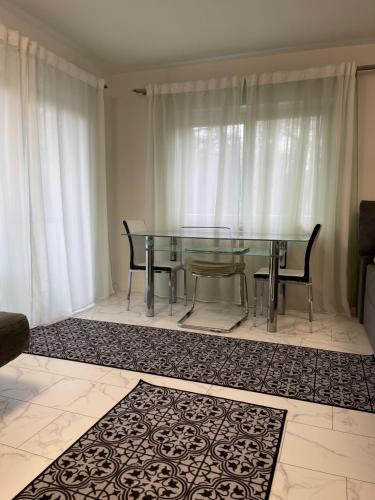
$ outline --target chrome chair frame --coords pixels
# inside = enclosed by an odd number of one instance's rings
[[[194,287],[193,298],[191,307],[178,322],[178,326],[186,328],[190,328],[219,333],[226,333],[230,332],[248,318],[249,311],[247,277],[245,271],[237,272],[215,272],[213,273],[202,271],[203,272],[193,271],[191,273],[194,278]],[[206,278],[227,278],[236,276],[236,275],[240,276],[241,282],[241,306],[245,308],[245,313],[241,318],[228,328],[222,328],[210,327],[202,325],[195,325],[186,323],[186,321],[192,314],[195,308],[197,292],[198,280],[199,277]],[[221,229],[230,230],[230,228],[226,226],[182,226],[182,229]],[[187,305],[186,276],[186,269],[184,266],[184,283],[185,305]]]
[[[313,293],[312,282],[311,278],[308,282],[303,282],[288,280],[283,278],[279,276],[278,280],[281,285],[291,284],[296,285],[305,285],[307,288],[307,292],[309,312],[309,321],[312,322],[313,320]],[[264,289],[264,284],[268,282],[268,278],[258,278],[254,280],[254,318],[256,318],[257,300],[257,283],[260,282],[262,283],[262,291],[260,296],[261,300],[261,307],[260,314],[263,315]],[[285,287],[281,288],[281,292],[283,295],[283,304],[285,304]],[[284,314],[284,308],[281,313]]]
[[[247,276],[246,276],[245,272],[237,273],[217,273],[211,274],[204,273],[192,272],[192,276],[194,277],[194,288],[193,299],[191,308],[187,312],[178,322],[178,326],[182,327],[189,328],[197,329],[205,331],[209,331],[217,333],[228,333],[230,332],[248,318],[249,311],[248,298]],[[244,295],[245,303],[241,302],[241,306],[245,308],[245,313],[241,318],[228,328],[221,328],[211,327],[200,325],[187,324],[186,321],[192,314],[194,310],[195,306],[197,291],[198,277],[211,278],[226,278],[231,277],[239,275],[244,281]]]
[[[304,285],[307,287],[307,292],[309,316],[309,322],[313,322],[313,295],[312,280],[310,274],[310,259],[313,246],[317,239],[321,229],[321,224],[316,224],[313,230],[306,248],[303,275],[294,277],[290,275],[278,275],[278,284],[281,285],[281,290],[283,297],[283,312],[285,312],[285,284]],[[257,277],[258,273],[254,273],[254,322],[256,318],[257,304],[257,282],[262,282],[261,307],[261,314],[263,314],[263,305],[264,283],[268,282],[269,276],[264,275]],[[280,268],[286,271],[285,266],[286,261],[284,261],[284,265]]]
[[[130,262],[128,274],[128,282],[127,305],[127,310],[130,311],[130,302],[132,283],[132,279],[133,273],[141,272],[145,273],[146,267],[142,265],[135,264],[134,257],[134,248],[132,238],[129,233],[131,232],[128,225],[127,221],[123,219],[123,223],[125,230],[125,232],[128,238],[130,249]],[[163,267],[154,266],[154,273],[168,273],[169,277],[169,303],[170,307],[169,314],[171,317],[173,314],[173,302],[176,302],[176,290],[177,274],[178,270],[182,269],[182,266],[176,270],[172,267],[163,266]],[[184,289],[186,288],[186,284],[185,280],[186,274],[184,269]],[[146,292],[146,286],[145,288],[145,294]]]

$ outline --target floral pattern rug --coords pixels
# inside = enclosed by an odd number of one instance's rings
[[[77,361],[194,381],[228,387],[264,393],[323,404],[375,413],[375,356],[352,354],[318,349],[189,332],[74,318],[70,318],[57,323],[32,329],[28,352],[32,354]]]
[[[265,500],[269,495],[287,411],[157,386],[141,381],[134,389],[19,494],[15,499],[64,500],[101,499],[106,500],[124,499],[135,500],[173,499],[218,500],[230,499]]]

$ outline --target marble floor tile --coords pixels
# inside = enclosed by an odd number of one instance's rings
[[[368,483],[359,481],[352,479],[347,479],[347,500],[375,500],[375,483]],[[374,479],[375,482],[375,476]]]
[[[278,332],[286,333],[291,332],[292,334],[295,330],[296,319],[288,315],[280,315],[279,313],[277,320]],[[261,316],[257,316],[255,320],[255,325],[254,323],[254,319],[249,315],[251,322],[251,326],[256,329],[262,331],[267,332],[267,320],[265,315]]]
[[[326,474],[288,465],[278,462],[271,491],[270,500],[346,500],[346,479],[342,477]]]
[[[349,335],[355,332],[361,335],[365,335],[365,330],[363,324],[359,323],[358,319],[354,317],[349,318],[344,315],[337,315],[330,317],[327,321],[331,326],[334,331],[339,332],[348,333]]]
[[[180,390],[201,393],[207,393],[211,386],[212,385],[198,382],[188,381],[176,378],[166,377],[150,374],[139,372],[134,372],[126,370],[117,369],[113,369],[100,380],[101,383],[109,384],[125,388],[128,391],[136,385],[140,379],[153,384],[165,387],[174,388]]]
[[[328,322],[335,319],[337,317],[344,318],[347,316],[338,314],[321,312],[314,310],[314,320],[323,320],[326,322]],[[308,321],[308,313],[307,304],[306,302],[306,307],[300,310],[296,310],[292,308],[288,308],[286,312],[289,315],[294,317],[298,320],[303,320]]]
[[[113,368],[99,380],[100,383],[112,385],[120,387],[126,389],[127,391],[131,388],[135,386],[140,379],[146,380],[143,378],[147,375],[144,373],[129,370],[125,370]]]
[[[169,377],[165,377],[148,374],[142,374],[142,379],[152,384],[164,386],[170,388],[197,393],[204,394],[208,393],[209,389],[211,388],[211,384],[205,384],[200,382],[196,382]]]
[[[246,340],[252,340],[257,341],[277,343],[289,345],[300,345],[302,338],[301,336],[289,331],[279,331],[275,333],[270,333],[265,330],[261,330],[255,327],[250,329],[250,328],[246,331],[242,331],[237,334],[236,337]]]
[[[375,438],[375,414],[350,410],[347,409],[334,407],[333,410],[333,430],[371,437]],[[374,482],[375,480],[375,471],[374,473]]]
[[[155,312],[155,316],[150,318],[145,316],[145,307],[143,299],[143,294],[132,293],[131,303],[129,311],[127,309],[127,301],[124,294],[119,294],[117,300],[111,298],[98,304],[91,308],[76,314],[76,317],[101,321],[105,321],[122,322],[132,324],[142,324],[146,325],[151,323],[157,318],[170,318],[168,300],[155,297],[155,302],[154,306]],[[184,313],[184,307],[181,300],[173,306],[173,318],[175,323]]]
[[[12,366],[37,370],[63,376],[75,377],[88,380],[95,381],[97,380],[110,371],[110,368],[96,365],[78,362],[28,354],[23,354],[13,361]]]
[[[314,331],[307,331],[303,332],[296,330],[295,334],[298,334],[301,339],[301,344],[302,342],[303,341],[308,341],[310,340],[317,343],[322,342],[332,342],[332,332],[331,328],[322,328],[322,329]]]
[[[273,407],[288,410],[287,417],[287,421],[301,423],[308,425],[330,429],[332,428],[332,407],[327,405],[321,405],[313,403],[264,394],[223,387],[213,385],[207,393],[217,397],[222,397],[251,403],[260,405]]]
[[[288,310],[286,315],[278,315],[278,326],[279,330],[277,334],[269,334],[266,330],[266,317],[258,314],[255,328],[253,322],[252,314],[250,310],[249,319],[240,326],[228,334],[229,336],[298,345],[349,352],[369,353],[369,344],[363,326],[359,324],[356,318],[348,318],[344,315],[320,313],[314,313],[314,321],[311,326],[305,311],[298,311]],[[127,305],[124,293],[120,293],[90,309],[81,313],[77,316],[100,320],[104,320],[137,324],[181,330],[177,325],[178,320],[187,311],[180,299],[174,306],[173,316],[169,316],[168,305],[165,299],[155,298],[155,316],[151,318],[145,316],[144,309],[143,295],[139,293],[132,294],[131,311],[126,311]],[[200,314],[204,314],[204,310],[217,307],[215,304],[198,303],[202,310]],[[346,335],[337,337],[337,332],[346,332]],[[193,327],[188,329],[194,331]]]
[[[182,315],[176,316],[178,317],[173,316],[172,319],[164,318],[158,318],[153,320],[148,326],[158,328],[162,328],[181,331],[185,331],[198,333],[203,334],[202,330],[195,329],[189,326],[189,328],[183,328],[177,325],[177,321],[182,317]],[[238,337],[239,331],[233,331],[229,333],[225,334],[217,332],[204,332],[204,334],[216,336],[224,336],[222,335],[233,337]]]
[[[331,430],[314,427],[288,421],[283,443],[280,461],[289,465],[293,465],[317,471],[349,477],[363,481],[373,481],[375,466],[375,439]]]
[[[295,331],[301,333],[310,334],[314,333],[316,334],[323,331],[327,331],[331,332],[331,329],[328,324],[325,320],[321,319],[314,318],[314,321],[310,322],[307,318],[305,319],[297,319],[295,323]]]
[[[27,401],[30,400],[43,391],[63,378],[58,375],[32,370],[11,365],[6,365],[0,368],[0,395],[6,397]]]
[[[31,454],[27,452],[0,444],[0,495],[1,500],[10,500],[33,479],[47,467],[52,461],[44,457]]]
[[[52,459],[56,458],[70,446],[85,432],[93,425],[97,422],[96,418],[70,413],[64,413],[46,426],[23,443],[19,448],[25,451]]]
[[[370,345],[365,341],[361,344],[354,344],[329,340],[325,341],[317,341],[311,338],[306,338],[302,340],[300,345],[304,347],[310,347],[320,349],[342,352],[360,354],[372,354],[373,352]]]
[[[14,447],[18,446],[52,421],[61,414],[61,411],[17,400],[0,397],[0,443]]]
[[[334,346],[338,346],[342,345],[345,346],[349,346],[359,352],[366,354],[372,354],[373,350],[365,332],[359,331],[354,329],[350,331],[339,331],[332,327],[332,342]]]
[[[125,323],[135,325],[141,325],[152,326],[153,318],[148,319],[144,315],[129,315],[128,313],[118,314],[102,311],[104,312],[93,311],[93,312],[77,315],[74,316],[84,319],[89,319],[97,321],[105,321],[117,323]]]
[[[75,379],[64,378],[52,387],[51,390],[48,389],[34,398],[33,402],[45,406],[93,417],[101,417],[126,395],[127,391],[123,388],[104,384]]]

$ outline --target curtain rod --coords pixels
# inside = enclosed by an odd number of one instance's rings
[[[358,66],[356,70],[356,73],[360,72],[369,71],[374,71],[375,69],[375,64],[371,65],[366,65]],[[146,89],[144,88],[136,88],[131,91],[139,95],[146,95]]]

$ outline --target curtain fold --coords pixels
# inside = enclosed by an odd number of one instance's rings
[[[148,95],[153,97],[150,101],[150,167],[149,175],[151,190],[149,188],[149,222],[166,227],[179,227],[185,225],[201,225],[212,226],[221,225],[233,227],[237,222],[239,208],[232,205],[239,199],[238,186],[241,164],[243,127],[240,120],[243,83],[241,78],[234,77],[215,80],[154,85],[146,87]]]
[[[198,82],[150,85],[147,89],[150,107],[149,146],[150,171],[148,191],[149,221],[158,226],[203,225],[220,225],[262,233],[268,232],[289,234],[308,233],[316,223],[321,223],[323,228],[313,265],[317,301],[323,310],[349,312],[348,293],[351,262],[348,253],[351,220],[356,209],[355,190],[355,73],[356,67],[353,62],[299,71],[279,72]],[[297,246],[289,250],[288,267],[303,267],[303,248]],[[248,259],[247,266],[250,274],[263,262],[258,259]],[[287,297],[298,299],[298,295],[291,290]]]
[[[149,101],[149,158],[150,158],[146,189],[148,202],[147,223],[152,226],[177,228],[183,226],[225,226],[234,228],[237,224],[239,210],[238,181],[241,165],[243,127],[240,123],[241,105],[243,89],[243,78],[233,77],[204,81],[149,85],[146,93],[152,97]],[[232,282],[223,284],[222,280],[215,283],[210,280],[205,280],[200,286],[200,296],[209,299],[223,297],[230,299],[235,289]],[[156,277],[156,294],[167,296],[167,284],[164,277]],[[201,241],[200,246],[213,244]],[[221,256],[221,260],[228,258]]]
[[[103,82],[16,33],[0,25],[0,250],[0,309],[22,312],[28,316],[32,325],[48,323],[91,305],[98,299],[107,297],[111,291],[106,203]]]
[[[245,118],[246,128],[244,146],[245,177],[243,186],[244,214],[243,226],[248,230],[261,231],[265,228],[276,233],[301,233],[309,231],[318,222],[322,223],[323,228],[315,257],[319,284],[316,295],[324,310],[331,311],[343,310],[349,315],[348,290],[348,273],[349,223],[353,214],[352,186],[356,185],[354,177],[355,165],[353,158],[355,127],[354,113],[355,105],[355,63],[306,70],[246,77]]]

